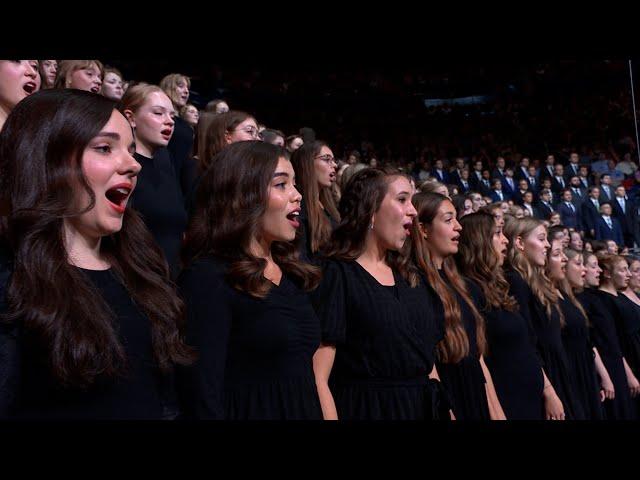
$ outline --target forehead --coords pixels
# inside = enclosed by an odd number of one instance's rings
[[[411,183],[404,177],[400,176],[395,178],[389,182],[388,187],[388,195],[396,195],[401,192],[411,192],[412,188]]]
[[[255,120],[251,117],[248,118],[238,124],[238,127],[253,126],[257,128],[257,124]]]
[[[121,78],[117,73],[113,72],[107,72],[105,76],[105,80],[112,79],[121,79]]]
[[[114,110],[109,120],[101,130],[101,131],[118,133],[121,137],[121,141],[127,145],[133,142],[133,136],[130,124],[124,116],[118,111]]]
[[[292,179],[294,175],[294,171],[291,162],[284,157],[279,157],[277,165],[274,173],[288,173]]]
[[[319,154],[322,155],[332,155],[332,152],[330,148],[326,146],[323,145],[320,150]]]
[[[173,105],[171,101],[167,95],[163,92],[158,91],[154,91],[146,97],[145,104],[149,105],[154,106],[158,105],[167,108],[173,109]]]

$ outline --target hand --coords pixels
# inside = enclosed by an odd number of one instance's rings
[[[561,401],[555,392],[549,394],[545,394],[544,398],[544,402],[546,415],[546,420],[565,420],[565,414],[563,406]]]
[[[449,413],[450,411],[450,417],[453,422],[454,420],[455,422],[456,418],[452,410],[450,408]]]
[[[615,398],[615,389],[612,382],[610,378],[603,378],[601,382],[601,401],[604,401],[605,398],[611,400]]]
[[[636,397],[639,393],[640,395],[640,384],[635,376],[631,374],[631,376],[627,378],[631,394],[631,397]]]

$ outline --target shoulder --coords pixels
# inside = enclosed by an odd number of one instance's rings
[[[181,273],[178,279],[178,284],[182,286],[196,285],[209,286],[225,283],[225,279],[228,268],[228,263],[221,259],[211,256],[205,256],[197,259],[188,265]]]

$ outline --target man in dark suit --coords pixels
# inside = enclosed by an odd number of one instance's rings
[[[569,163],[565,171],[565,181],[570,182],[571,177],[579,175],[579,171],[580,167],[579,162],[579,155],[575,152],[570,153]]]
[[[501,202],[508,201],[510,197],[507,196],[502,190],[502,182],[499,178],[494,178],[492,182],[492,189],[489,195],[493,202]]]
[[[632,249],[634,243],[633,226],[633,215],[636,214],[636,210],[633,204],[629,199],[624,186],[621,185],[616,188],[614,200],[612,202],[612,217],[618,219],[621,225],[624,241],[624,245]]]
[[[540,198],[536,208],[537,215],[535,216],[539,219],[544,220],[548,219],[550,215],[555,211],[551,203],[551,193],[549,189],[542,189],[540,193]]]
[[[545,178],[553,178],[555,171],[554,169],[555,159],[554,155],[548,155],[545,161],[544,167],[542,167],[539,175],[541,181]]]
[[[624,246],[624,241],[622,232],[622,228],[619,221],[615,218],[611,217],[612,209],[610,202],[602,202],[600,209],[600,215],[596,222],[596,240],[614,240],[619,247]]]
[[[514,173],[514,178],[518,181],[523,179],[528,180],[529,176],[529,172],[530,160],[528,157],[523,157],[520,162],[520,165],[516,169]]]
[[[581,206],[581,213],[582,225],[586,236],[593,238],[595,238],[595,227],[598,216],[599,218],[600,207],[600,203],[598,199],[600,194],[599,187],[593,186],[588,189],[588,196]]]
[[[516,205],[522,205],[523,201],[524,194],[529,191],[529,182],[525,179],[521,179],[518,183],[518,189],[513,193],[512,199]]]
[[[522,207],[527,213],[528,211],[528,216],[535,217],[537,218],[537,210],[534,205],[533,194],[531,191],[528,191],[523,194],[522,203]]]
[[[434,167],[431,172],[431,176],[437,180],[445,185],[449,185],[449,174],[444,170],[443,159],[439,159],[435,161]]]
[[[601,182],[600,189],[600,195],[599,199],[600,203],[606,202],[610,202],[614,196],[614,192],[613,188],[611,184],[611,177],[607,172],[601,176],[600,181]]]
[[[501,180],[501,182],[504,178],[505,174],[505,160],[503,157],[499,156],[496,160],[496,166],[491,173],[491,178],[493,179],[497,178]]]
[[[572,176],[570,179],[570,186],[572,193],[572,201],[575,206],[579,207],[587,197],[587,189],[583,188],[578,176]]]
[[[483,166],[482,161],[478,160],[474,162],[472,171],[470,171],[469,179],[471,186],[472,190],[480,192],[480,185],[482,181],[482,176]]]
[[[466,166],[461,170],[459,182],[458,180],[457,185],[459,188],[460,194],[465,194],[472,190],[471,184],[469,178],[470,173],[468,168]]]
[[[559,197],[562,195],[562,191],[566,188],[567,185],[564,176],[564,168],[562,164],[556,164],[554,168],[555,173],[553,178],[552,176],[552,181],[551,188],[553,193]]]
[[[557,211],[559,212],[561,219],[561,224],[569,228],[572,228],[578,231],[582,231],[580,223],[580,218],[578,209],[572,202],[572,193],[570,189],[565,189],[562,193],[562,200],[557,207]]]
[[[539,174],[536,170],[535,166],[531,165],[528,170],[529,170],[529,175],[528,180],[530,187],[529,187],[536,196],[542,187],[541,188],[541,183],[540,179]]]
[[[560,195],[559,194],[555,194],[552,189],[552,179],[547,177],[542,180],[541,190],[545,189],[549,190],[549,201],[554,209],[560,199]]]
[[[502,180],[502,190],[509,198],[513,198],[514,195],[517,189],[516,181],[514,180],[513,173],[513,169],[510,167],[506,167],[504,176]]]
[[[594,185],[593,180],[589,174],[589,170],[587,166],[581,166],[580,169],[579,177],[582,188],[583,187],[588,190],[589,187]]]
[[[452,185],[459,185],[462,169],[466,167],[464,159],[461,157],[456,157],[455,162],[455,167],[449,174],[449,180]]]
[[[490,176],[490,171],[487,169],[483,169],[482,174],[482,179],[479,183],[476,189],[483,197],[487,197],[491,195],[490,194],[492,187]]]

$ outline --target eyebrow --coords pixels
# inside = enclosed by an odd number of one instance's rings
[[[274,179],[278,177],[289,177],[289,174],[285,172],[275,172],[273,176]]]
[[[119,134],[114,132],[101,132],[95,137],[106,137],[111,138],[116,140],[120,140],[120,138],[121,138]]]
[[[402,191],[397,194],[398,196],[403,195],[408,195],[411,193],[406,191]]]

